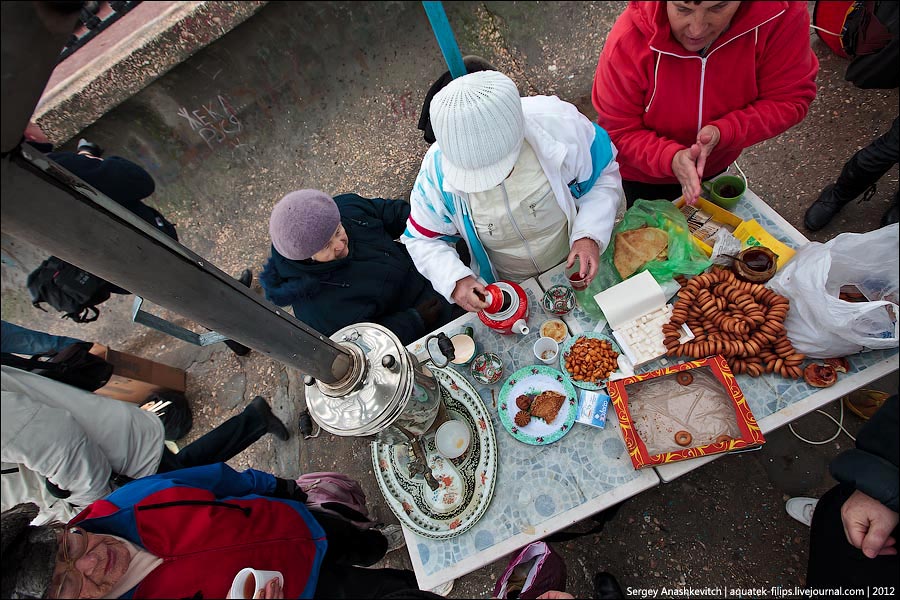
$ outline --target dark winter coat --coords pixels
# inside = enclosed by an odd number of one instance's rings
[[[898,496],[900,488],[900,472],[897,467],[900,462],[900,447],[897,442],[900,435],[900,408],[898,408],[898,397],[895,393],[884,404],[863,427],[857,436],[855,448],[844,452],[834,459],[830,465],[830,471],[833,477],[840,482],[853,484],[856,489],[879,501],[893,511],[898,512]]]
[[[329,336],[346,325],[361,322],[373,322],[391,329],[406,345],[428,333],[421,317],[414,307],[429,297],[436,297],[446,306],[445,301],[433,291],[431,285],[416,269],[404,246],[394,240],[404,231],[410,210],[409,203],[400,200],[369,199],[353,194],[344,194],[335,197],[349,241],[349,254],[345,258],[323,263],[291,260],[283,257],[273,247],[271,256],[260,276],[260,282],[268,300],[279,306],[291,305],[296,317],[321,333]]]
[[[113,156],[100,160],[70,152],[49,152],[49,158],[140,218],[162,230],[167,235],[177,240],[177,234],[174,225],[165,219],[160,212],[142,201],[154,193],[155,183],[151,175],[139,165],[121,157]]]

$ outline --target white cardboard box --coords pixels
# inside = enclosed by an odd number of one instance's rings
[[[634,367],[655,359],[665,354],[664,337],[662,326],[670,320],[672,307],[666,303],[666,297],[662,288],[647,270],[636,275],[595,295],[594,297],[606,318],[620,347]],[[694,338],[690,329],[682,325],[684,333],[681,337],[682,342]]]

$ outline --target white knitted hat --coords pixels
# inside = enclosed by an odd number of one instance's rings
[[[435,136],[442,153],[442,165],[445,179],[458,190],[471,193],[484,191],[499,185],[509,174],[518,158],[524,138],[524,118],[519,93],[514,82],[507,76],[495,71],[480,71],[457,78],[434,96],[430,106],[430,117]]]

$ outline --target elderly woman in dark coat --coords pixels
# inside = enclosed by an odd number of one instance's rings
[[[404,230],[410,210],[409,204],[398,200],[370,199],[354,194],[343,194],[333,198],[319,190],[300,190],[288,194],[275,205],[270,218],[271,256],[260,277],[267,299],[280,306],[291,305],[296,317],[321,333],[329,336],[344,326],[359,322],[373,322],[385,326],[397,335],[404,344],[410,343],[451,320],[451,307],[416,269],[404,246],[395,241]]]

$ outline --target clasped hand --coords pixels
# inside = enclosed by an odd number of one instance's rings
[[[720,140],[720,131],[716,126],[706,125],[698,132],[697,141],[688,148],[678,151],[673,158],[672,165],[673,172],[681,185],[684,198],[689,205],[695,204],[701,192],[701,185],[706,165],[707,159]]]
[[[841,516],[846,537],[850,544],[859,549],[869,558],[880,556],[897,554],[896,541],[891,534],[898,523],[898,514],[875,499],[856,489],[841,508]]]

